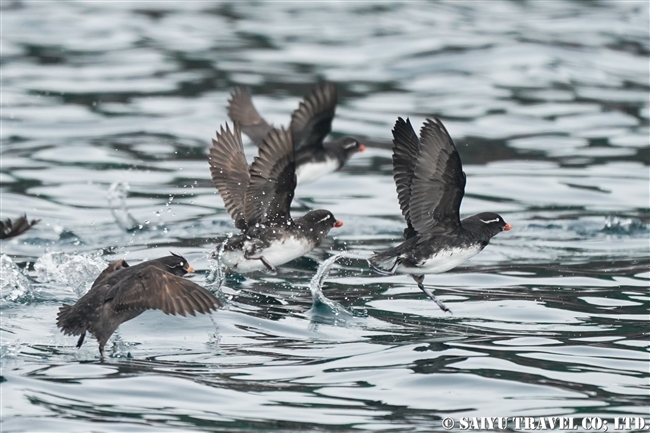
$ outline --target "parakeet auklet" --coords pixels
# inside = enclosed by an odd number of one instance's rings
[[[419,288],[445,311],[452,312],[423,285],[425,275],[446,272],[480,252],[497,233],[510,230],[512,226],[504,221],[498,214],[485,212],[460,220],[459,210],[466,182],[459,155],[451,138],[440,120],[427,119],[418,138],[409,120],[398,119],[393,130],[394,143],[393,152],[393,171],[400,207],[408,225],[403,234],[406,241],[396,247],[374,254],[369,260],[372,269],[381,274],[390,275],[397,273],[411,274]]]
[[[0,239],[6,239],[14,237],[19,235],[25,232],[41,220],[32,220],[31,222],[27,219],[26,215],[22,215],[14,221],[8,218],[0,220]]]
[[[210,167],[213,183],[221,196],[227,210],[242,233],[228,240],[224,247],[221,258],[224,264],[233,271],[243,273],[266,269],[275,273],[275,267],[306,254],[320,244],[332,228],[344,225],[327,210],[314,210],[293,221],[290,214],[290,207],[296,185],[294,149],[291,132],[284,130],[272,129],[260,145],[259,153],[249,168],[244,155],[240,128],[236,123],[232,132],[227,124],[212,141],[210,152]]]
[[[130,267],[124,259],[112,263],[97,277],[90,290],[73,305],[62,305],[57,316],[57,325],[65,335],[80,335],[76,348],[83,344],[86,332],[90,332],[98,341],[100,354],[103,359],[105,344],[120,324],[136,317],[148,309],[162,310],[166,314],[179,314],[184,316],[188,313],[194,316],[195,312],[208,313],[223,304],[208,291],[195,283],[181,277],[194,270],[183,257],[172,253],[172,255],[144,262]]]
[[[343,137],[337,140],[324,142],[325,137],[330,133],[338,98],[336,86],[330,82],[321,82],[300,103],[298,108],[293,112],[289,128],[292,138],[295,151],[295,156],[297,183],[303,183],[313,181],[327,174],[341,169],[353,154],[364,151],[366,146],[353,137]],[[232,121],[239,124],[243,133],[259,146],[272,128],[260,115],[253,104],[251,96],[247,89],[237,86],[233,91],[229,100],[228,113]]]

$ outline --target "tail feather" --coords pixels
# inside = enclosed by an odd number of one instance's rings
[[[377,273],[383,275],[392,275],[395,273],[398,263],[398,256],[393,253],[392,251],[388,250],[380,253],[376,253],[368,259],[369,264],[372,270]]]
[[[83,343],[83,337],[85,334],[87,327],[86,323],[80,319],[79,315],[75,313],[74,306],[64,304],[59,308],[59,312],[57,315],[57,325],[65,335],[82,335],[78,344]]]

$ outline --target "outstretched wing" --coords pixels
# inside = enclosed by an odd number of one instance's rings
[[[250,183],[246,191],[245,210],[245,216],[248,226],[252,227],[256,224],[267,224],[271,225],[285,223],[290,220],[290,205],[293,198],[296,185],[294,150],[292,143],[291,134],[284,129],[273,129],[264,140],[259,150],[259,154],[255,159],[250,168]]]
[[[41,220],[36,220],[28,221],[26,215],[22,215],[14,221],[8,218],[0,220],[0,239],[6,239],[14,237],[19,235],[27,231],[34,225]]]
[[[407,239],[415,235],[411,221],[410,212],[411,188],[414,175],[414,171],[420,150],[420,142],[411,124],[409,118],[405,122],[400,116],[397,120],[392,132],[394,138],[393,145],[393,176],[395,181],[400,207],[403,215],[407,223],[407,228],[404,233],[404,237]]]
[[[459,208],[463,197],[466,177],[463,171],[460,158],[452,139],[439,119],[432,120],[427,119],[421,130],[420,137],[420,152],[414,169],[409,204],[409,213],[412,226],[419,235],[452,231],[460,226]]]
[[[331,126],[335,113],[337,101],[337,88],[332,82],[322,82],[317,85],[308,96],[306,96],[297,109],[293,112],[290,127],[295,150],[298,150],[304,147],[321,147],[325,138],[331,131]]]
[[[238,86],[233,89],[229,100],[227,109],[230,119],[235,123],[240,125],[241,131],[245,134],[259,147],[263,140],[272,128],[260,115],[253,104],[250,92],[244,87]]]
[[[249,168],[244,153],[239,126],[235,123],[233,132],[229,128],[228,124],[217,133],[217,138],[212,140],[212,146],[209,152],[209,163],[213,183],[223,200],[227,210],[235,222],[235,226],[241,230],[247,227],[244,209],[245,194],[250,180]]]
[[[150,265],[140,270],[137,274],[128,276],[120,281],[107,293],[105,301],[112,300],[112,309],[116,312],[131,310],[142,310],[153,309],[160,310],[167,314],[179,314],[183,316],[187,314],[194,316],[196,312],[207,313],[220,307],[222,303],[208,291],[195,283],[191,281],[162,270],[158,266]]]

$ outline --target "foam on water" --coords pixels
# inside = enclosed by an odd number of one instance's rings
[[[3,254],[0,258],[0,272],[1,276],[0,281],[0,292],[4,301],[9,301],[16,302],[22,300],[26,300],[33,299],[33,287],[29,279],[24,275],[22,270],[15,264],[9,256]]]
[[[90,254],[69,254],[62,252],[49,252],[40,257],[34,265],[37,278],[41,283],[57,283],[67,285],[79,298],[89,290],[94,279],[107,267],[107,262],[101,257],[100,253]]]

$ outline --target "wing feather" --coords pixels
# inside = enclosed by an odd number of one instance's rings
[[[290,220],[290,205],[293,198],[296,185],[294,150],[290,133],[283,128],[280,130],[274,129],[268,134],[259,150],[259,154],[252,163],[250,170],[250,182],[246,192],[245,209],[245,218],[249,227],[259,224],[276,225],[285,223]]]
[[[463,171],[460,158],[452,139],[439,119],[432,120],[427,119],[421,130],[420,137],[420,152],[414,169],[409,204],[409,213],[412,226],[417,233],[424,236],[433,233],[451,232],[460,226],[460,220],[459,211],[464,192],[466,177]]]
[[[246,192],[250,179],[249,168],[244,154],[239,125],[235,124],[232,132],[227,124],[217,134],[217,138],[212,140],[212,146],[209,152],[209,161],[212,180],[214,185],[223,199],[225,207],[235,222],[235,226],[240,229],[245,229],[247,225],[245,217],[244,204]]]
[[[37,224],[41,220],[35,220],[29,221],[26,216],[27,215],[22,215],[14,221],[8,218],[0,220],[0,239],[6,239],[14,237],[19,235],[25,232],[30,229],[33,225]]]
[[[304,147],[313,147],[322,148],[324,139],[331,131],[331,125],[333,120],[338,99],[337,90],[336,86],[330,82],[321,82],[303,100],[299,105],[298,109],[293,112],[290,125],[290,129],[292,136],[295,150],[298,150]]]
[[[392,132],[394,138],[393,145],[393,176],[395,181],[400,207],[403,215],[407,223],[407,228],[404,233],[404,237],[408,239],[415,234],[412,226],[410,214],[411,188],[416,164],[420,150],[420,142],[408,118],[404,121],[402,118],[398,118]]]
[[[227,109],[230,119],[235,123],[239,124],[243,133],[247,135],[257,146],[260,146],[263,140],[272,128],[259,113],[254,106],[250,92],[244,87],[238,86],[233,89],[229,100]]]
[[[120,281],[108,297],[112,299],[112,307],[115,312],[130,310],[144,310],[151,309],[160,310],[167,314],[179,314],[184,316],[195,311],[206,313],[223,305],[220,301],[204,288],[191,281],[162,270],[158,266],[150,265],[140,270],[136,276],[131,276]]]

